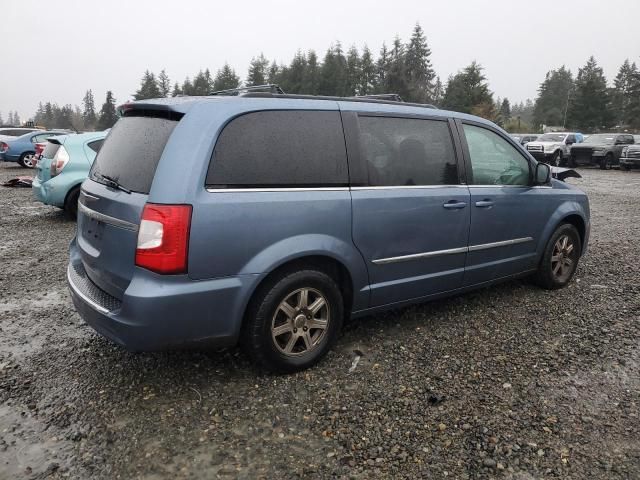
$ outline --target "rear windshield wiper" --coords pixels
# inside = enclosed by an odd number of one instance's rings
[[[123,186],[116,180],[109,176],[98,173],[96,175],[102,180],[104,181],[106,185],[112,188],[117,189],[129,194],[132,192],[128,189]]]

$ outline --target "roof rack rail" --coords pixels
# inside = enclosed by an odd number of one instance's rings
[[[209,93],[210,96],[219,96],[217,95],[226,96],[235,96],[250,92],[259,92],[281,94],[285,93],[278,85],[274,84],[264,84],[262,85],[248,86],[231,89],[222,90],[214,91]]]
[[[377,94],[357,95],[352,98],[362,98],[376,100],[382,100],[398,102],[405,102],[400,95],[396,93],[385,93],[383,94]],[[351,98],[353,97],[348,97]]]
[[[261,91],[238,94],[243,97],[254,98],[270,98],[291,99],[314,100],[345,101],[351,102],[368,103],[387,104],[396,105],[400,103],[404,106],[410,106],[433,109],[438,108],[431,104],[426,104],[407,102],[378,97],[376,98],[370,98],[370,96],[354,96],[346,97],[297,94],[272,93]],[[391,95],[398,95],[396,94],[388,94]]]

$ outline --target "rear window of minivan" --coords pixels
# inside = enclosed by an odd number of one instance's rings
[[[206,181],[207,186],[215,188],[296,187],[319,187],[344,186],[348,184],[348,174],[345,143],[340,114],[336,111],[261,111],[242,115],[234,119],[224,128],[217,141],[208,170]]]
[[[99,151],[90,173],[90,179],[100,183],[104,183],[101,179],[102,174],[115,180],[124,187],[134,192],[148,194],[150,190],[157,166],[163,151],[170,136],[178,122],[164,118],[131,116],[121,118],[111,130]]]

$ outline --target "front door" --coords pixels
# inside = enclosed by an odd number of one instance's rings
[[[369,274],[372,307],[418,298],[462,287],[470,220],[469,193],[467,186],[460,182],[453,140],[449,123],[446,119],[407,118],[359,115],[358,120],[359,151],[367,171],[366,186],[352,187],[353,240],[367,262]]]
[[[535,269],[537,260],[536,250],[540,235],[555,205],[551,202],[544,201],[543,194],[548,187],[531,186],[533,164],[512,144],[496,132],[484,126],[458,122],[467,159],[467,174],[470,192],[470,215],[471,221],[468,253],[465,272],[464,285],[473,285]]]

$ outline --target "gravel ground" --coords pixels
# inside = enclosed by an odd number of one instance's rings
[[[585,178],[573,181],[590,194],[593,224],[589,255],[582,260],[576,279],[563,291],[545,292],[521,280],[457,297],[350,322],[334,351],[315,369],[289,376],[271,376],[255,370],[240,351],[130,354],[112,345],[84,325],[72,307],[64,279],[68,246],[75,228],[58,209],[34,203],[29,189],[0,189],[0,479],[9,478],[356,478],[505,478],[509,479],[570,478],[640,478],[640,265],[637,260],[640,232],[640,172],[581,170]],[[17,166],[0,163],[0,182],[26,172]],[[348,372],[358,351],[362,356],[354,371]]]

